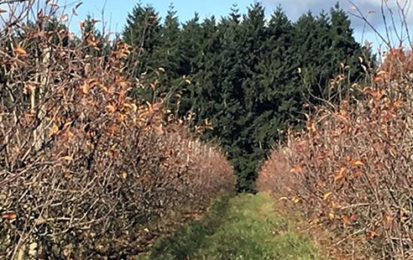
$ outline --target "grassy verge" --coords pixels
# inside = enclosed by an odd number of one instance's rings
[[[224,198],[218,201],[205,217],[200,221],[185,226],[172,235],[159,240],[152,248],[151,252],[147,256],[139,258],[142,259],[231,259],[295,259],[318,259],[318,252],[309,240],[295,232],[293,225],[283,216],[276,212],[275,206],[270,196],[266,194],[253,195],[249,194],[243,194],[232,198]]]

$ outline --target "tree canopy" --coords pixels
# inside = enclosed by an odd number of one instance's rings
[[[177,115],[184,116],[190,112],[196,115],[193,125],[200,124],[206,120],[212,122],[213,129],[204,133],[203,138],[219,142],[228,155],[237,173],[239,191],[253,191],[256,174],[260,164],[274,143],[282,139],[284,133],[289,127],[298,128],[309,104],[315,104],[324,99],[334,100],[346,86],[337,90],[331,90],[329,82],[338,75],[350,77],[353,82],[364,78],[364,72],[359,60],[365,60],[368,53],[354,38],[349,18],[337,4],[328,13],[323,12],[316,16],[310,12],[303,15],[293,23],[279,6],[267,20],[262,4],[256,3],[250,6],[246,14],[242,15],[234,5],[229,15],[218,20],[214,16],[201,21],[197,14],[190,20],[181,25],[172,6],[162,23],[157,11],[150,7],[142,7],[139,3],[129,15],[122,38],[134,48],[130,61],[139,63],[137,74],[144,74],[148,77],[158,77],[161,82],[158,89],[149,94],[138,94],[139,98],[169,97],[169,106]]]

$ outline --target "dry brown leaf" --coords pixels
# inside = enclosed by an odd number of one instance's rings
[[[106,107],[107,111],[109,111],[111,113],[115,112],[116,108],[112,105],[107,105]]]
[[[123,179],[126,179],[128,175],[129,174],[125,171],[122,171],[120,174]]]
[[[59,128],[56,124],[53,124],[52,128],[51,126],[51,130],[52,134],[57,134],[59,132]]]
[[[353,163],[355,166],[364,166],[364,163],[362,161],[358,160]]]
[[[332,192],[328,192],[324,194],[323,197],[324,200],[328,199],[329,196],[331,196]]]
[[[300,202],[300,198],[296,196],[295,196],[291,199],[292,201],[292,202],[296,204]]]
[[[69,162],[73,160],[73,157],[71,156],[64,156],[62,159],[66,161],[70,161]]]
[[[89,85],[87,84],[83,84],[80,88],[81,92],[86,95],[89,93]]]
[[[341,167],[339,171],[335,176],[334,179],[335,181],[339,181],[343,179],[344,178],[346,173],[346,169],[345,167]]]
[[[18,57],[19,56],[23,57],[27,56],[27,52],[21,47],[17,47],[16,46],[15,51]]]
[[[17,218],[17,214],[15,212],[9,211],[10,212],[6,212],[2,213],[2,218],[6,220],[13,220]]]

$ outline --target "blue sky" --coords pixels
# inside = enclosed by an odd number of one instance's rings
[[[144,5],[151,5],[158,11],[161,17],[164,17],[171,3],[175,6],[180,22],[184,22],[193,17],[194,13],[198,12],[201,18],[204,18],[213,15],[217,17],[228,15],[233,4],[236,4],[242,13],[246,12],[248,6],[255,2],[252,0],[194,0],[190,1],[184,0],[94,0],[84,0],[82,5],[79,10],[79,16],[74,19],[72,26],[78,26],[78,22],[86,17],[87,14],[91,14],[95,19],[100,19],[102,9],[105,10],[105,18],[107,26],[113,32],[119,32],[123,30],[127,15],[139,1]],[[310,10],[317,14],[323,9],[328,11],[337,1],[337,0],[261,0],[260,2],[265,6],[268,17],[278,5],[281,5],[290,19],[295,20],[302,14]],[[384,32],[380,11],[381,0],[353,0],[353,3],[357,5],[365,14],[369,16],[369,20],[380,32]],[[379,40],[376,34],[368,27],[364,28],[364,23],[358,19],[350,15],[354,30],[356,39],[361,42],[367,39],[372,42],[376,49],[379,45]],[[352,3],[348,0],[338,0],[338,1],[343,9],[351,14]],[[396,1],[401,3],[412,0],[388,0],[389,5],[397,14]],[[413,13],[408,4],[406,15],[409,22],[413,21]]]
[[[235,3],[238,5],[241,12],[246,12],[247,7],[254,1],[250,0],[233,1],[219,0],[206,0],[202,1],[198,0],[187,1],[183,0],[154,0],[150,1],[128,0],[85,0],[79,10],[78,20],[83,19],[88,14],[92,14],[97,19],[101,19],[101,11],[105,6],[105,16],[107,21],[111,20],[112,31],[121,31],[125,23],[127,15],[137,3],[141,2],[144,6],[149,5],[153,6],[159,13],[161,17],[164,17],[171,4],[173,4],[181,23],[193,17],[195,12],[198,12],[201,18],[205,18],[214,15],[218,17],[226,15],[230,12],[231,7]]]
[[[66,12],[70,12],[73,7],[78,3],[82,1],[83,3],[78,10],[78,16],[73,18],[71,22],[71,29],[77,33],[79,30],[79,22],[85,19],[88,14],[92,15],[96,19],[101,20],[103,9],[107,29],[112,32],[120,32],[123,30],[128,13],[132,11],[133,7],[140,2],[144,5],[151,5],[158,11],[161,17],[164,17],[170,5],[174,5],[181,23],[193,17],[195,12],[198,12],[201,18],[208,17],[214,15],[219,18],[228,14],[233,4],[237,5],[241,13],[245,13],[247,9],[254,1],[258,1],[262,3],[266,10],[266,15],[269,16],[278,5],[281,5],[290,19],[294,21],[302,14],[310,10],[317,15],[322,9],[327,11],[338,1],[343,9],[350,14],[353,5],[351,2],[357,5],[379,32],[385,32],[380,11],[380,6],[383,0],[190,0],[96,0],[51,0],[67,6]],[[350,15],[351,18],[356,40],[362,42],[367,39],[372,42],[375,50],[379,45],[380,41],[375,33],[360,20]],[[397,2],[402,5],[405,5],[407,24],[413,24],[413,8],[410,8],[413,0],[386,0],[386,2],[393,11],[396,18],[396,24],[400,24],[397,18]],[[388,11],[386,16],[390,18]],[[0,5],[0,8],[7,9]]]

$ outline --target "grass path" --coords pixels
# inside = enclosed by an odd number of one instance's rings
[[[310,241],[295,232],[290,221],[276,212],[275,206],[270,196],[266,194],[242,194],[232,198],[224,198],[218,201],[203,219],[181,228],[173,235],[160,239],[153,247],[151,252],[146,256],[139,259],[160,259],[164,260],[173,259],[226,259],[230,260],[235,259],[259,260],[270,259],[290,260],[318,259],[317,251]]]

